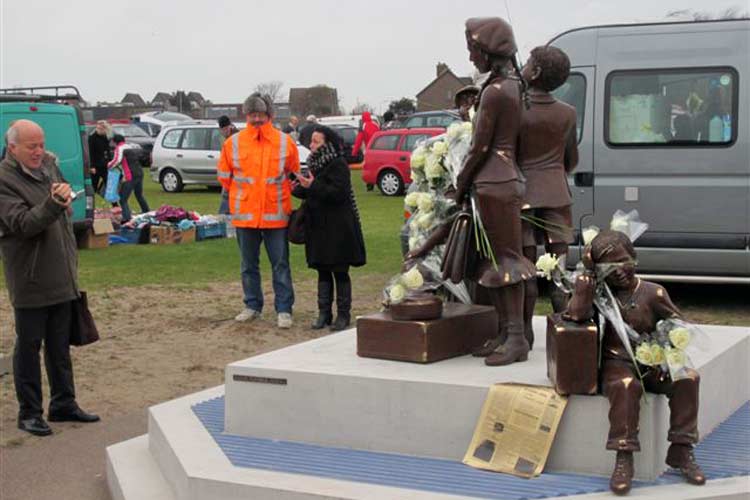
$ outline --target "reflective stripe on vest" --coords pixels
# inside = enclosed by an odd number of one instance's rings
[[[227,179],[232,177],[232,174],[229,172],[217,172],[218,177],[221,178]]]
[[[280,155],[278,169],[279,167],[279,175],[276,177],[267,179],[267,184],[271,184],[276,183],[277,197],[277,210],[275,214],[263,214],[263,220],[272,221],[280,221],[285,220],[289,217],[285,213],[283,207],[283,183],[285,176],[284,168],[285,164],[287,145],[287,134],[281,133]]]
[[[246,178],[241,176],[242,172],[239,157],[239,132],[231,136],[233,154],[232,159],[234,171],[240,176],[236,175],[234,179],[237,183],[237,191],[235,199],[235,208],[233,216],[234,220],[252,220],[253,218],[252,214],[240,214],[243,186],[244,183],[253,183],[253,178]]]

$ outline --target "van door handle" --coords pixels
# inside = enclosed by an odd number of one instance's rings
[[[215,156],[211,154],[210,154],[206,156],[209,157],[207,158],[214,159],[215,157]]]
[[[181,154],[176,154],[177,159],[178,158],[182,158],[184,156]]]
[[[594,172],[581,172],[574,174],[574,185],[577,187],[593,187],[594,183]]]

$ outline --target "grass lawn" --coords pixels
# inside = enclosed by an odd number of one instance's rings
[[[219,239],[180,245],[117,245],[102,249],[81,250],[79,254],[79,274],[81,287],[86,289],[157,284],[164,285],[189,285],[222,281],[238,281],[240,261],[236,240],[232,239]],[[403,218],[403,197],[384,197],[377,191],[367,192],[359,171],[351,171],[362,219],[363,230],[367,245],[368,264],[352,271],[355,279],[366,275],[386,276],[397,273],[400,267],[399,229]],[[217,213],[221,193],[201,186],[189,186],[180,194],[165,193],[158,184],[146,178],[144,187],[145,195],[153,210],[166,203],[204,214]],[[304,246],[290,244],[292,272],[295,279],[314,277],[314,271],[307,269],[304,257]],[[265,276],[270,275],[268,258],[261,256],[261,269]],[[102,198],[97,197],[96,206],[107,206]],[[137,209],[137,202],[131,197],[131,208]]]

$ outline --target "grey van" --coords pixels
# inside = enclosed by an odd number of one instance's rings
[[[641,219],[649,224],[649,230],[636,241],[640,271],[656,280],[750,283],[750,128],[749,61],[750,19],[720,21],[602,26],[581,28],[563,33],[549,42],[567,52],[571,61],[571,76],[555,95],[577,108],[580,163],[568,182],[574,199],[573,212],[578,236],[586,226],[607,227],[614,211],[638,209]],[[577,261],[580,244],[571,249],[572,262]]]

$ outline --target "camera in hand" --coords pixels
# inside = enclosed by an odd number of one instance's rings
[[[295,172],[290,172],[288,175],[288,179],[293,182],[296,181],[298,176],[297,176]]]

